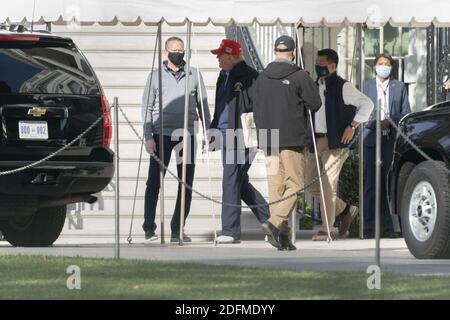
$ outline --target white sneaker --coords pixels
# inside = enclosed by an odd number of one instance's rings
[[[145,237],[144,243],[152,242],[158,240],[158,236],[157,238],[156,234],[146,234]]]
[[[234,239],[232,236],[220,235],[222,236],[217,237],[216,242],[217,240],[217,243],[225,244],[238,243],[241,241],[239,240]]]

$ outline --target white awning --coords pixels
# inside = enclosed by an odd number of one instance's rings
[[[33,8],[34,0],[1,0],[0,5],[0,21],[21,22],[27,21],[65,23],[75,20],[82,23],[92,23],[96,22],[109,24],[124,23],[137,24],[143,22],[149,24],[155,24],[162,20],[171,25],[184,24],[187,19],[197,25],[212,23],[216,25],[230,25],[234,23],[241,25],[248,25],[256,22],[266,25],[272,25],[278,22],[285,24],[301,24],[305,26],[315,26],[319,25],[332,26],[346,24],[366,23],[370,26],[377,26],[389,23],[396,26],[425,27],[433,23],[437,26],[450,26],[450,0],[444,0],[189,0],[185,1],[177,0],[36,0],[35,11],[33,19]]]

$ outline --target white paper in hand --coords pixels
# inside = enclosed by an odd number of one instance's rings
[[[243,132],[244,139],[244,143],[246,148],[256,148],[258,147],[257,136],[257,131],[253,116],[253,115],[252,111],[251,113],[243,113],[241,116],[241,121]]]

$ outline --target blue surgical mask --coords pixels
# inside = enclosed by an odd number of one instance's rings
[[[324,66],[316,65],[315,67],[316,75],[320,78],[328,76],[329,74],[328,66]]]
[[[391,73],[392,68],[391,66],[377,65],[375,67],[375,71],[378,76],[385,79],[389,77]]]

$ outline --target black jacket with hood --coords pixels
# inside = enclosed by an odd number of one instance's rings
[[[263,149],[268,148],[270,152],[272,146],[270,133],[271,129],[279,129],[279,148],[300,147],[308,146],[311,140],[311,130],[308,118],[307,108],[314,112],[320,108],[321,102],[317,86],[308,74],[298,66],[285,60],[276,60],[268,65],[266,69],[260,74],[255,83],[254,91],[252,91],[254,119],[258,130],[267,129],[267,146],[259,138],[259,147]],[[262,133],[258,132],[258,139]]]

